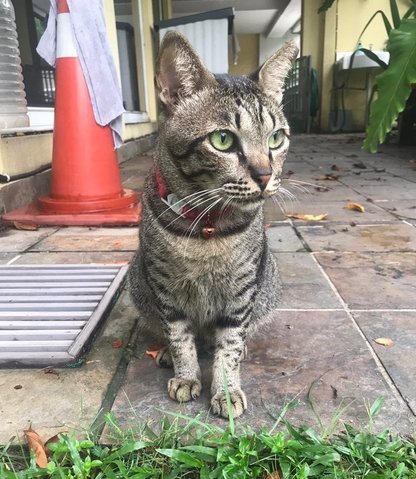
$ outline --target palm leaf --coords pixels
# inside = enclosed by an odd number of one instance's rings
[[[404,19],[398,29],[394,29],[390,32],[388,49],[390,53],[390,62],[388,68],[376,78],[378,96],[371,106],[369,122],[366,138],[364,142],[364,148],[372,152],[377,151],[378,144],[383,142],[387,133],[391,130],[392,125],[400,113],[404,110],[406,103],[411,91],[411,84],[416,83],[416,19]]]
[[[401,21],[401,20],[396,0],[390,0],[390,6],[391,12],[394,28],[399,28]]]

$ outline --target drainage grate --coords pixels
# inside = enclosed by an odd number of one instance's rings
[[[99,322],[109,311],[124,283],[127,266],[98,265],[10,265],[0,267],[0,366],[54,366],[67,364],[75,360],[85,348]]]

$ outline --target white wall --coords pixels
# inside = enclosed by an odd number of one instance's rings
[[[267,38],[263,35],[260,35],[259,48],[259,63],[260,65],[285,43],[290,40],[295,42],[300,49],[300,34],[293,34],[289,32],[283,37],[279,38],[275,37],[271,37]]]

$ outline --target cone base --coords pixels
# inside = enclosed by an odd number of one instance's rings
[[[111,226],[128,225],[132,226],[140,223],[142,207],[140,202],[128,207],[117,209],[104,211],[69,214],[58,214],[45,212],[40,206],[38,201],[27,206],[12,211],[2,216],[2,221],[6,223],[18,222],[38,225],[39,226]]]
[[[44,213],[55,214],[80,214],[110,211],[121,209],[128,208],[137,203],[138,199],[137,193],[129,189],[125,189],[118,195],[114,195],[109,198],[95,198],[97,199],[88,198],[84,200],[80,199],[57,198],[52,196],[44,196],[37,199],[39,207]]]

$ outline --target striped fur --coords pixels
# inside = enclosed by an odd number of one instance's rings
[[[240,415],[248,405],[240,384],[239,369],[247,337],[279,303],[280,286],[276,267],[265,237],[262,208],[265,199],[278,191],[283,162],[289,145],[289,130],[280,102],[283,81],[297,52],[295,45],[288,44],[268,60],[258,72],[246,77],[215,76],[207,71],[184,37],[177,33],[168,33],[164,38],[158,60],[156,80],[163,109],[155,158],[155,170],[148,176],[143,197],[143,218],[140,230],[140,246],[129,269],[129,284],[132,297],[139,311],[141,324],[164,338],[173,363],[174,377],[168,383],[169,396],[178,401],[188,401],[199,396],[201,386],[196,344],[198,338],[211,338],[215,348],[211,389],[213,412],[228,418],[223,383],[224,370],[233,401],[234,416]],[[163,187],[178,197],[180,206],[194,211],[194,217],[184,217],[166,206],[161,198],[158,174],[163,180]],[[235,142],[226,152],[213,147],[212,132],[227,131]],[[278,131],[281,138],[278,148],[269,148],[268,143],[272,131]],[[214,237],[206,239],[203,230],[207,225],[215,229]]]

